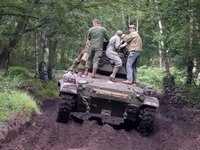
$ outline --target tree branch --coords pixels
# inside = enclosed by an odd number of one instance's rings
[[[40,18],[30,15],[25,14],[21,14],[7,13],[0,13],[0,16],[6,16],[4,15],[13,16],[26,17],[31,18],[38,19]]]

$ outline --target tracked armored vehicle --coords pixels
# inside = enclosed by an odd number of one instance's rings
[[[83,76],[84,66],[80,64],[78,68],[78,72],[69,71],[64,74],[62,79],[58,80],[58,85],[60,90],[59,94],[60,100],[57,117],[57,122],[66,123],[71,116],[77,116],[75,115],[70,115],[74,112],[78,112],[78,119],[81,120],[87,119],[91,120],[95,119],[102,124],[107,123],[116,127],[124,128],[128,130],[131,126],[137,129],[137,131],[143,135],[147,135],[151,132],[153,128],[155,111],[159,106],[159,100],[153,95],[155,94],[152,89],[141,84],[136,84],[128,85],[121,82],[126,79],[126,74],[125,67],[126,57],[122,53],[120,56],[123,61],[123,67],[119,71],[116,78],[117,82],[112,82],[108,79],[113,69],[113,63],[103,54],[99,65],[98,74],[99,78],[92,78],[90,72],[88,76]],[[116,117],[121,119],[121,122],[116,125],[115,121],[110,120],[110,122],[102,121],[105,117],[111,118]]]

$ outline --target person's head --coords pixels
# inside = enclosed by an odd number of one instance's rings
[[[136,29],[135,25],[129,25],[129,32],[135,32],[136,30]]]
[[[116,35],[120,37],[121,40],[122,36],[123,32],[120,30],[119,29],[116,33]]]
[[[127,34],[122,34],[121,38],[123,39],[126,35]]]
[[[92,22],[93,26],[100,24],[99,20],[98,19],[94,19]]]

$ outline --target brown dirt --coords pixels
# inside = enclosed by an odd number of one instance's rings
[[[199,126],[200,120],[200,113],[197,109],[194,114],[183,108],[182,109],[173,107],[162,93],[156,95],[160,101],[160,108],[157,109],[156,113],[154,131],[152,134],[147,137],[142,136],[136,131],[134,129],[128,132],[122,129],[117,130],[106,124],[102,126],[98,125],[95,121],[85,121],[81,124],[71,120],[66,124],[57,123],[56,120],[58,100],[52,100],[44,101],[42,107],[43,113],[40,115],[33,115],[32,121],[21,120],[14,116],[11,122],[6,123],[4,127],[0,129],[0,149],[3,150],[123,150],[193,150],[200,149],[200,130]]]

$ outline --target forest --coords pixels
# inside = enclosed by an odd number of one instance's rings
[[[200,47],[200,1],[196,0],[78,0],[0,0],[0,149],[6,150],[14,149],[35,150],[39,149],[48,150],[66,149],[103,150],[130,150],[134,149],[141,150],[145,149],[153,150],[157,149],[168,150],[175,150],[179,149],[186,150],[193,150],[200,149],[200,130],[199,126],[200,120]],[[93,19],[98,19],[103,27],[107,29],[110,39],[119,29],[128,36],[129,32],[128,26],[132,24],[136,26],[137,31],[141,37],[143,45],[142,53],[137,68],[138,68],[137,81],[143,85],[150,85],[153,89],[154,96],[158,99],[160,107],[155,111],[154,131],[147,137],[142,137],[135,129],[128,132],[124,130],[111,128],[110,124],[98,124],[94,120],[90,121],[84,121],[80,124],[69,119],[67,124],[57,123],[56,119],[60,101],[63,95],[59,94],[58,80],[63,77],[63,73],[70,67],[74,60],[84,48],[88,38],[87,34],[92,25]],[[116,85],[123,85],[118,87],[122,89],[125,85],[119,81]],[[141,92],[146,90],[142,87]],[[105,77],[110,83],[109,78]]]
[[[38,77],[38,71],[41,67],[45,70],[51,69],[60,70],[66,70],[84,47],[87,37],[87,31],[92,25],[92,20],[96,18],[100,20],[101,25],[107,29],[110,37],[114,35],[117,30],[121,30],[128,35],[128,26],[132,24],[136,25],[138,32],[142,38],[143,44],[143,52],[139,63],[139,67],[143,66],[160,68],[164,69],[166,78],[170,81],[179,74],[181,74],[181,84],[193,85],[197,86],[199,83],[197,76],[200,70],[199,65],[200,61],[199,57],[200,53],[199,49],[200,45],[199,36],[200,36],[199,27],[200,20],[198,16],[200,12],[200,2],[191,0],[175,0],[171,1],[167,0],[142,0],[138,1],[132,0],[107,0],[103,1],[99,0],[74,0],[70,2],[65,0],[55,1],[57,0],[19,0],[15,1],[7,0],[0,0],[0,68],[8,68],[11,66],[19,66],[35,72],[35,77]],[[171,72],[171,68],[175,68],[176,71]]]

